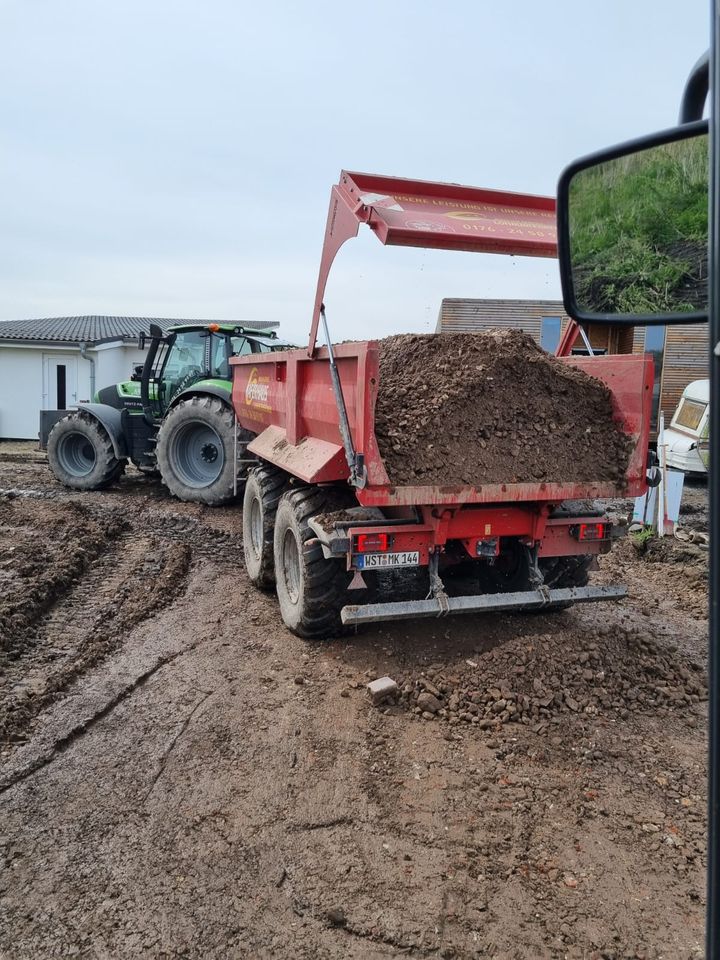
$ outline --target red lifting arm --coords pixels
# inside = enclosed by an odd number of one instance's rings
[[[465,186],[347,172],[343,171],[338,185],[332,188],[308,348],[311,357],[315,348],[321,307],[330,269],[336,254],[345,241],[357,235],[360,223],[367,223],[383,244],[547,257],[557,257],[555,198],[482,189]]]
[[[571,351],[574,344],[580,331],[580,326],[576,320],[570,318],[557,347],[555,355],[559,357],[566,357],[571,355]]]

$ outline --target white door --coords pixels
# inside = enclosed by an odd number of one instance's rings
[[[43,358],[43,409],[54,410],[62,410],[67,409],[77,403],[77,384],[78,370],[77,357],[71,354],[45,354]]]

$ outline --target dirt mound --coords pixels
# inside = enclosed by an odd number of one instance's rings
[[[499,330],[468,334],[400,335],[380,341],[380,377],[374,429],[391,483],[406,485],[608,481],[622,487],[631,445],[614,420],[610,392],[603,383],[549,356],[524,332]]]
[[[506,723],[523,723],[540,732],[560,714],[582,714],[624,720],[633,712],[687,711],[690,705],[706,699],[706,683],[698,666],[684,659],[639,630],[606,627],[599,629],[594,640],[569,648],[567,635],[544,634],[531,639],[520,637],[501,647],[476,655],[459,671],[429,670],[419,676],[406,678],[401,689],[401,699],[411,710],[427,719],[443,719],[453,724],[465,722],[479,725],[480,729],[497,731]]]

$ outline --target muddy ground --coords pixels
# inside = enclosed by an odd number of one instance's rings
[[[467,617],[382,626],[327,643],[305,643],[283,630],[273,597],[252,591],[242,571],[240,512],[181,504],[133,472],[110,492],[80,495],[61,490],[27,448],[0,448],[0,854],[0,956],[11,958],[388,958],[693,958],[702,956],[704,899],[706,550],[675,541],[643,554],[626,540],[595,576],[598,581],[627,582],[631,595],[619,604],[582,607],[550,615]],[[392,707],[372,707],[363,685],[386,673],[398,680],[404,696]],[[689,490],[686,518],[701,530],[707,518],[704,486]]]

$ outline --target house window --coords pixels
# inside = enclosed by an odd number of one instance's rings
[[[540,344],[543,349],[550,353],[555,353],[560,341],[562,321],[560,317],[554,316],[542,317],[541,325]]]
[[[58,410],[62,410],[66,409],[66,367],[63,363],[56,366],[56,385],[57,407]]]
[[[654,381],[652,399],[651,429],[657,429],[661,393],[663,362],[666,330],[665,326],[647,326],[645,330],[644,346],[645,351],[652,354],[654,366]]]

